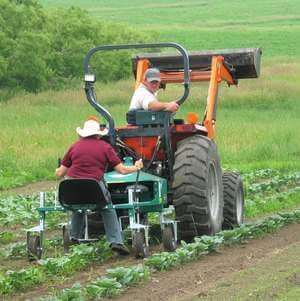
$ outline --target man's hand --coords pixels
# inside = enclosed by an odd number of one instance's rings
[[[62,177],[66,175],[68,170],[68,168],[62,165],[59,166],[61,167],[56,168],[55,173],[56,176],[58,177]]]
[[[143,168],[143,164],[142,159],[140,159],[136,161],[134,165],[137,169],[137,170],[141,170]]]
[[[174,102],[170,102],[166,104],[166,106],[165,110],[167,111],[176,112],[178,110],[179,106],[177,103],[178,102],[172,101]]]
[[[127,166],[122,163],[120,163],[114,167],[115,170],[121,174],[126,174],[136,172],[142,169],[143,168],[143,164],[142,159],[140,159],[136,161],[134,165]]]

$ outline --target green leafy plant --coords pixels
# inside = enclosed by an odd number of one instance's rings
[[[43,273],[39,268],[35,267],[30,267],[26,269],[22,269],[19,271],[7,271],[5,275],[0,276],[0,293],[6,295],[4,294],[9,294],[17,290],[23,289],[40,283],[45,279],[45,275]]]
[[[9,231],[2,231],[4,232],[0,232],[0,243],[3,244],[7,244],[11,242],[14,238],[14,233]]]
[[[94,300],[101,299],[99,298],[106,297],[110,297],[118,295],[121,291],[122,287],[122,284],[118,282],[115,278],[109,278],[103,277],[98,279],[97,279],[87,286],[86,289],[87,295]]]
[[[126,267],[119,267],[112,269],[108,269],[107,272],[107,277],[111,278],[115,278],[122,286],[132,285],[139,282],[143,279],[147,279],[149,276],[149,270],[141,265],[125,268]]]

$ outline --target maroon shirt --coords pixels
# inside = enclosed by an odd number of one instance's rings
[[[72,145],[67,152],[62,160],[61,164],[68,168],[67,175],[72,178],[88,178],[98,180],[102,179],[104,173],[106,169],[107,165],[114,167],[120,163],[121,161],[113,148],[110,144],[103,140],[92,137],[87,137],[79,140]]]

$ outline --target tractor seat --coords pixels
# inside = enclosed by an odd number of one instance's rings
[[[172,114],[171,112],[165,111],[154,111],[136,110],[132,110],[127,112],[126,117],[128,124],[135,125],[143,125],[141,126],[149,125],[147,126],[154,125],[165,125],[167,120],[167,124],[173,123]]]
[[[98,181],[91,179],[66,179],[60,182],[58,190],[58,201],[60,202],[61,206],[68,210],[74,211],[81,210],[99,210],[103,208],[107,205],[104,193],[101,188]]]

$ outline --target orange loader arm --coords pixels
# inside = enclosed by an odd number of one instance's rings
[[[223,80],[227,82],[229,86],[232,85],[237,85],[237,80],[235,80],[230,72],[224,63],[224,58],[221,56],[213,56],[212,58],[211,71],[210,80],[207,99],[206,112],[203,122],[203,124],[206,128],[208,132],[207,136],[211,139],[214,139],[215,135],[215,131],[214,128],[216,120],[216,109],[219,85]]]
[[[140,84],[141,83],[142,83],[144,79],[144,75],[146,71],[150,66],[150,64],[149,60],[145,59],[142,59],[137,62],[137,70],[136,74],[135,89],[137,89]]]

